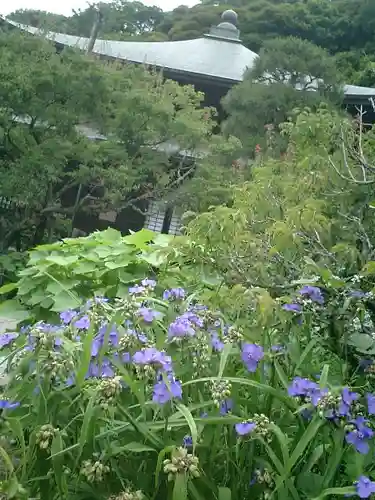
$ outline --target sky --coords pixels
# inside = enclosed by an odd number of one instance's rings
[[[5,16],[18,9],[27,9],[42,10],[65,15],[71,15],[73,9],[85,9],[89,3],[94,3],[93,1],[89,2],[88,0],[12,0],[8,2],[5,0],[0,0],[0,14]],[[156,5],[167,11],[175,8],[182,4],[185,5],[192,6],[200,2],[198,0],[142,0],[143,3],[147,5]]]

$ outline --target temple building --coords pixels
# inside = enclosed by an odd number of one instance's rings
[[[205,95],[205,105],[219,108],[221,100],[232,87],[243,80],[244,72],[252,66],[258,56],[242,44],[237,26],[237,14],[230,9],[222,14],[221,22],[202,37],[193,40],[158,42],[96,40],[92,52],[103,58],[148,66],[161,71],[165,77],[183,84],[190,84]],[[178,233],[178,216],[171,207],[165,208],[165,203],[155,201],[149,204],[145,219],[136,221],[138,230],[143,225],[157,231]],[[344,85],[344,105],[352,114],[360,105],[366,113],[366,121],[375,123],[375,89],[350,85]],[[14,27],[32,34],[43,36],[55,43],[58,51],[66,46],[75,47],[82,50],[87,50],[90,39],[53,32],[47,32],[6,19],[5,21]],[[122,230],[121,214],[112,213],[103,215],[111,225]],[[94,139],[99,138],[92,134]]]

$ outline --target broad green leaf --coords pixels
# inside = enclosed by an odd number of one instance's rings
[[[144,228],[143,229],[137,232],[135,232],[123,238],[123,241],[128,244],[131,244],[142,250],[146,248],[147,247],[147,243],[151,242],[155,237],[155,233],[154,232]]]
[[[82,302],[75,293],[70,292],[66,291],[62,291],[62,292],[56,295],[51,297],[53,300],[54,304],[51,310],[57,312],[61,312],[65,310],[77,308]]]
[[[4,301],[0,306],[0,318],[9,320],[10,321],[20,322],[30,317],[31,313],[21,305],[17,299],[11,299],[13,300]]]
[[[68,255],[64,256],[54,255],[50,255],[46,257],[46,261],[65,267],[69,266],[74,263],[78,261],[78,256],[76,255]]]

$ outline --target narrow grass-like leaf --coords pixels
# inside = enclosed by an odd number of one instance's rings
[[[355,488],[351,486],[352,487],[333,488],[327,489],[324,491],[317,497],[312,500],[320,500],[328,496],[333,496],[337,495],[342,496],[351,496],[355,495]]]
[[[270,426],[271,431],[274,433],[280,445],[280,449],[283,457],[284,467],[287,465],[290,459],[289,454],[289,446],[287,437],[285,435],[277,425],[271,423]]]
[[[311,340],[303,351],[299,358],[298,364],[296,365],[295,369],[295,373],[297,373],[300,368],[304,364],[307,357],[314,348],[315,346],[318,342],[318,338]]]
[[[323,446],[325,445],[318,445],[312,452],[308,459],[308,460],[305,465],[302,472],[310,472],[313,466],[317,464],[325,451],[329,453],[329,450],[330,446],[326,447]]]
[[[6,468],[9,472],[11,475],[14,471],[14,467],[11,459],[7,453],[4,449],[4,448],[0,446],[0,456],[2,457],[4,465],[6,466]]]
[[[181,403],[179,403],[176,405],[179,410],[184,416],[189,426],[192,438],[193,446],[193,450],[194,452],[197,442],[198,436],[198,432],[195,420],[190,411],[186,406]]]
[[[155,471],[155,493],[153,497],[154,498],[156,498],[159,486],[159,480],[160,472],[162,471],[163,463],[164,460],[167,454],[172,453],[174,449],[175,451],[175,446],[168,446],[164,448],[159,452],[159,453]]]
[[[56,482],[61,498],[68,498],[68,488],[66,478],[64,471],[64,460],[63,455],[55,456],[52,460],[54,474]],[[60,431],[54,437],[51,444],[51,453],[56,454],[64,450],[64,445]]]
[[[218,378],[220,379],[223,375],[229,356],[232,350],[232,345],[229,343],[224,345],[224,348],[221,353],[219,368]]]
[[[96,409],[95,404],[97,399],[97,395],[95,393],[90,399],[87,405],[84,416],[82,424],[80,436],[78,442],[79,447],[78,452],[76,458],[76,466],[78,464],[84,448],[86,445],[90,445],[92,441],[91,437],[93,433],[92,430],[95,424],[95,417]]]
[[[81,387],[85,379],[87,372],[88,372],[91,359],[91,353],[92,345],[94,337],[94,325],[91,325],[89,329],[84,338],[83,349],[78,369],[76,375],[75,380],[77,387]]]
[[[321,375],[319,379],[319,384],[321,388],[325,388],[327,386],[329,369],[329,365],[327,364],[326,363],[323,367]]]
[[[278,377],[283,387],[287,390],[290,384],[285,372],[277,360],[276,358],[274,361],[274,363],[275,369]]]
[[[184,473],[177,473],[175,476],[175,480],[173,489],[172,500],[187,500],[187,492],[188,494],[187,486],[188,478],[186,474]]]

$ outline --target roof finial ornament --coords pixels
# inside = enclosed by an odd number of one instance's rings
[[[233,10],[229,9],[224,11],[221,16],[222,21],[225,22],[232,24],[235,26],[237,26],[238,18],[238,14]]]
[[[241,43],[239,36],[240,33],[237,27],[238,16],[236,12],[232,10],[225,10],[221,16],[221,22],[217,26],[213,26],[208,34],[204,36],[208,37],[223,40],[230,42]]]

